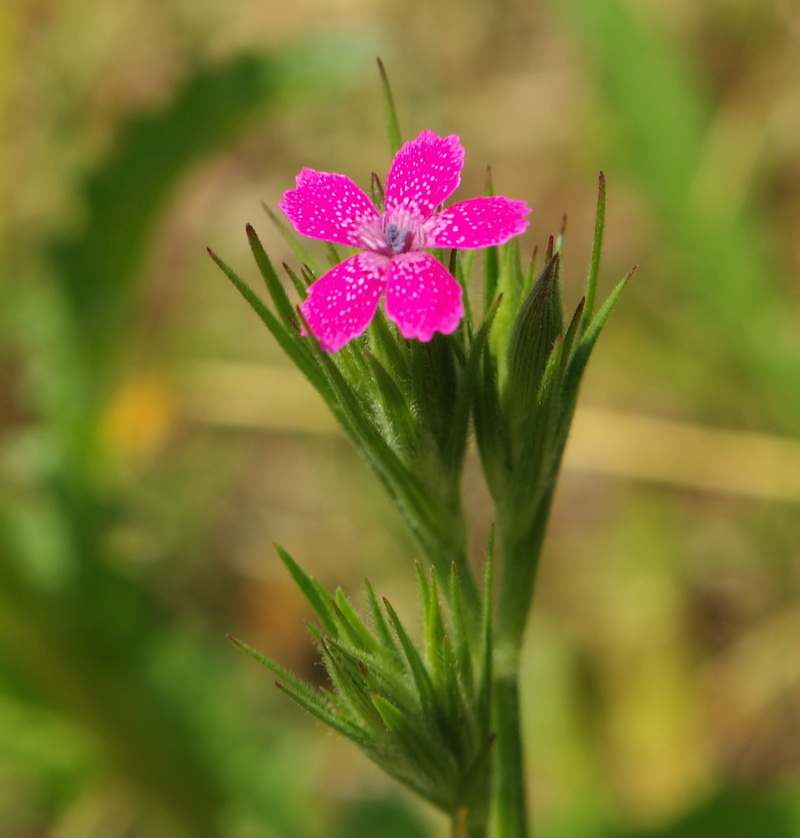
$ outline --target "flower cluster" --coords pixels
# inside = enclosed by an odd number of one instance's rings
[[[441,137],[426,129],[415,140],[405,143],[394,158],[387,177],[383,213],[379,212],[369,197],[347,176],[304,168],[296,179],[296,187],[286,192],[279,206],[299,234],[361,249],[359,253],[342,262],[313,283],[300,310],[323,350],[334,352],[366,330],[383,296],[386,314],[404,337],[430,341],[436,331],[448,335],[456,329],[464,313],[461,286],[437,259],[423,250],[427,248],[475,249],[504,244],[527,228],[530,209],[525,202],[498,196],[474,198],[437,211],[458,187],[465,153],[457,135]]]

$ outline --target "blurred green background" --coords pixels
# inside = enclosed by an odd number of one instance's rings
[[[460,197],[481,193],[488,163],[498,193],[528,200],[535,210],[524,245],[544,244],[569,211],[565,297],[574,304],[588,260],[598,171],[610,182],[605,288],[638,262],[640,270],[607,328],[590,367],[547,545],[525,667],[525,715],[536,835],[545,838],[787,838],[800,835],[800,94],[800,7],[791,0],[440,0],[295,0],[116,0],[4,0],[0,19],[0,838],[256,838],[420,838],[444,834],[445,823],[384,780],[352,746],[327,734],[277,693],[268,674],[225,642],[230,631],[312,680],[322,678],[304,624],[308,614],[270,548],[277,540],[323,582],[358,593],[363,575],[413,616],[412,545],[374,479],[204,252],[209,244],[244,276],[255,279],[243,226],[252,221],[276,261],[294,259],[258,204],[274,205],[302,166],[347,173],[362,185],[389,163],[375,55],[388,65],[406,139],[426,128],[460,135],[468,153]],[[465,483],[478,557],[492,516],[473,462]]]

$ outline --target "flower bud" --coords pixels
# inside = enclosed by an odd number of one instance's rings
[[[505,391],[505,404],[510,434],[512,453],[518,452],[525,438],[536,432],[534,425],[540,404],[542,384],[547,366],[557,340],[563,333],[563,316],[559,285],[559,270],[560,254],[556,253],[550,259],[525,300],[513,325],[509,341],[507,359],[508,376]]]

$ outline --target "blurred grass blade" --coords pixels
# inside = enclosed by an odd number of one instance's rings
[[[114,148],[87,176],[82,186],[87,221],[82,230],[62,235],[49,243],[48,250],[57,273],[91,365],[101,367],[114,359],[113,350],[131,315],[140,268],[159,215],[180,179],[201,159],[229,145],[254,117],[276,103],[288,91],[309,92],[326,84],[332,73],[320,74],[313,84],[307,77],[306,67],[316,59],[322,44],[312,43],[270,56],[246,52],[217,65],[196,67],[165,106],[155,111],[136,114],[120,126]],[[338,46],[346,59],[348,46],[344,42]]]

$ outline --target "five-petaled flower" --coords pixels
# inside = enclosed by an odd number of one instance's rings
[[[440,137],[428,129],[398,150],[387,176],[384,213],[379,213],[368,196],[347,176],[304,168],[296,179],[296,188],[286,191],[279,206],[298,232],[306,236],[362,249],[313,282],[301,310],[310,330],[318,339],[322,349],[334,352],[365,331],[376,311],[381,296],[385,294],[385,311],[404,337],[430,341],[436,331],[449,335],[456,329],[464,313],[461,286],[437,259],[422,250],[431,247],[473,249],[503,244],[529,226],[525,216],[531,211],[524,202],[497,196],[475,198],[435,211],[458,187],[465,154],[457,136]]]

